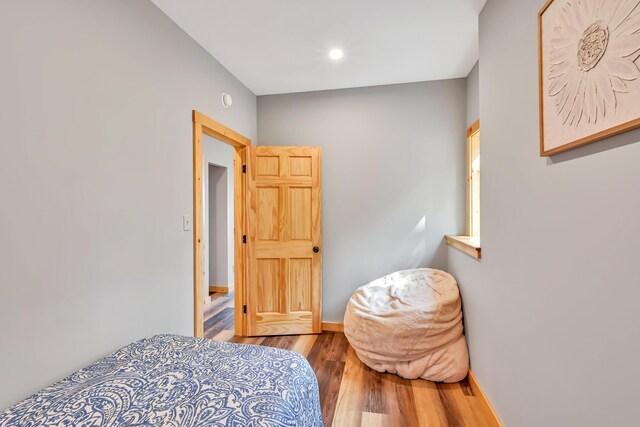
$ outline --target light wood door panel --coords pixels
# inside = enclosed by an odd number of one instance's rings
[[[289,240],[297,240],[308,241],[312,239],[311,231],[312,225],[312,199],[311,195],[312,191],[310,187],[289,187],[288,192],[288,216],[287,229]]]
[[[257,238],[261,241],[269,240],[278,241],[280,232],[279,228],[280,218],[280,211],[281,197],[279,188],[268,187],[264,188],[258,187],[256,191],[259,215],[257,219]]]
[[[290,172],[291,176],[305,176],[309,177],[312,176],[312,157],[293,156],[289,158]]]
[[[321,153],[319,147],[274,147],[260,146],[249,148],[247,163],[247,321],[247,334],[251,336],[321,333],[322,240],[321,229]]]
[[[312,268],[312,264],[311,259],[307,258],[298,259],[294,258],[289,259],[289,282],[299,284],[291,288],[288,296],[289,300],[289,312],[308,312],[312,310],[312,297],[310,291],[312,287],[312,278],[311,274]]]
[[[276,313],[280,312],[279,289],[279,284],[281,272],[281,264],[279,259],[258,259],[256,263],[258,294],[263,297],[257,300],[258,305],[257,310],[261,313]]]
[[[280,160],[278,156],[264,156],[256,158],[256,175],[260,177],[267,176],[279,176],[280,166],[279,160]]]

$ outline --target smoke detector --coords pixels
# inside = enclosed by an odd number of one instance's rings
[[[231,95],[225,92],[224,94],[223,92],[221,98],[222,104],[225,108],[229,108],[232,104],[233,101]]]

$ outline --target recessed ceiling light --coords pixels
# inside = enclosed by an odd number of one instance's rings
[[[344,52],[340,49],[332,49],[329,53],[329,57],[333,60],[338,60],[344,57]]]

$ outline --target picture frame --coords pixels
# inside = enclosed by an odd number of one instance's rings
[[[547,157],[640,127],[640,0],[548,0],[538,14],[540,147],[540,157]]]

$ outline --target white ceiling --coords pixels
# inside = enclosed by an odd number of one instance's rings
[[[478,15],[487,0],[188,0],[151,0],[163,11],[257,95],[297,92],[465,77],[478,58]],[[329,50],[336,47],[344,49],[345,54],[342,60],[333,63],[328,57]]]

